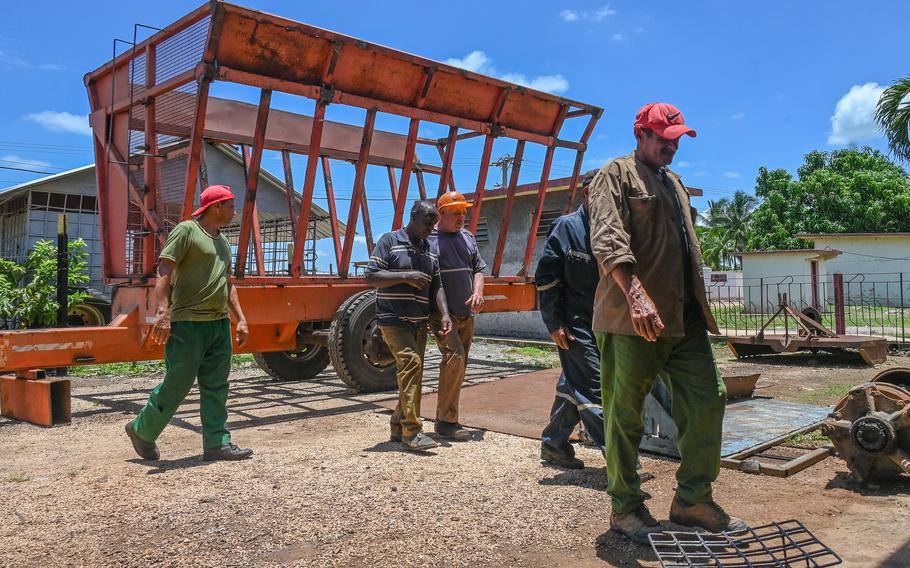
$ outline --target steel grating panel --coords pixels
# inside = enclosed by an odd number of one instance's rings
[[[799,520],[780,521],[748,529],[744,534],[732,535],[728,533],[714,534],[672,531],[649,534],[651,546],[662,567],[669,568],[701,566],[733,568],[788,567],[824,568],[840,564],[842,560],[832,549],[822,543]]]

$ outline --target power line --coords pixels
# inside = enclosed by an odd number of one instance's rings
[[[5,166],[0,166],[0,169],[9,170],[21,171],[25,172],[43,174],[49,175],[53,175],[61,172],[50,172],[21,168]]]

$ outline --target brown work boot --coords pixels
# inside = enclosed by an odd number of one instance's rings
[[[612,513],[610,520],[610,529],[613,531],[623,535],[635,542],[641,544],[649,544],[648,534],[659,533],[665,529],[650,513],[646,506],[643,504],[634,510],[628,513],[622,514]]]
[[[125,429],[135,451],[140,457],[146,460],[156,460],[160,459],[160,453],[155,443],[146,442],[145,440],[141,439],[135,430],[134,431],[132,420],[126,424]]]
[[[447,440],[460,442],[465,441],[469,441],[473,439],[473,434],[470,430],[466,429],[460,424],[456,422],[436,421],[434,428],[435,432],[441,437]]]
[[[219,446],[204,449],[203,456],[203,461],[238,461],[250,458],[253,454],[253,449],[241,448],[231,443]]]
[[[672,501],[669,518],[670,522],[688,529],[694,529],[700,532],[706,531],[712,533],[719,533],[724,532],[736,534],[744,532],[749,528],[743,520],[730,516],[713,500],[693,505],[686,505],[677,497]]]

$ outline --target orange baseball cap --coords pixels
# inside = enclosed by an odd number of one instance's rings
[[[661,138],[676,140],[683,135],[696,136],[696,131],[685,124],[681,111],[671,104],[657,102],[648,104],[641,108],[636,115],[634,125],[653,130]]]
[[[441,209],[447,207],[457,206],[468,207],[472,207],[472,203],[467,202],[464,196],[460,193],[456,191],[448,191],[439,196],[436,203],[437,209]]]

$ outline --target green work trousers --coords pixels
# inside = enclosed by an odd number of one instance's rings
[[[183,321],[173,322],[165,348],[166,375],[163,382],[153,389],[146,405],[133,423],[133,427],[140,438],[150,443],[156,440],[187,395],[198,376],[200,396],[200,411],[203,434],[203,448],[219,447],[230,443],[231,437],[226,428],[227,416],[228,381],[232,349],[230,319],[197,322]]]
[[[672,417],[678,428],[678,446],[681,462],[677,472],[677,495],[685,503],[690,505],[712,500],[711,484],[719,475],[722,425],[725,406],[726,390],[715,362],[705,326],[699,315],[690,309],[685,317],[685,337],[660,337],[654,343],[637,336],[603,333],[596,334],[601,356],[601,382],[604,414],[608,479],[607,487],[614,513],[623,514],[635,510],[646,498],[640,487],[640,478],[636,470],[640,442],[643,434],[643,409],[645,399],[659,373],[672,395]]]
[[[423,365],[427,338],[426,324],[400,326],[390,325],[380,325],[380,330],[396,361],[399,392],[399,400],[390,420],[391,434],[410,438],[422,431],[422,423],[420,417],[420,409],[422,390]]]

